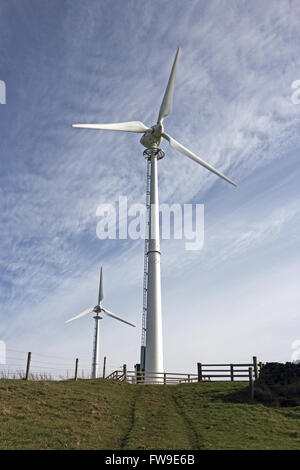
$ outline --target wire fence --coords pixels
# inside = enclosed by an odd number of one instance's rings
[[[80,379],[90,379],[92,370],[91,361],[85,358],[77,357],[69,357],[54,355],[50,355],[33,351],[31,353],[14,349],[6,348],[6,359],[5,364],[0,364],[0,379],[22,379],[26,378],[30,380],[66,380],[73,379],[76,371],[76,377]],[[115,363],[108,364],[105,357],[105,372],[103,369],[104,364],[98,363],[98,377],[103,377],[103,372],[107,375],[117,368],[121,368],[121,364]]]

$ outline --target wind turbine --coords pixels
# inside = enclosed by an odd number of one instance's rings
[[[100,274],[100,278],[98,299],[98,303],[95,307],[87,309],[78,315],[66,321],[65,323],[68,323],[72,321],[92,313],[97,314],[93,317],[95,320],[95,328],[93,350],[92,373],[92,378],[97,378],[98,372],[98,362],[99,340],[99,322],[103,317],[100,316],[100,313],[104,312],[103,313],[111,317],[129,325],[134,327],[136,326],[127,321],[117,316],[103,307],[100,302],[104,299],[103,292],[103,279],[102,268],[101,266]]]
[[[169,79],[161,105],[158,118],[157,123],[150,127],[139,121],[104,124],[73,124],[73,127],[90,129],[120,131],[139,133],[143,134],[140,143],[147,149],[143,153],[151,164],[150,183],[150,199],[149,232],[150,236],[147,257],[148,274],[147,279],[147,305],[146,328],[145,373],[154,372],[163,372],[163,352],[162,329],[161,294],[160,255],[160,239],[159,216],[158,187],[157,160],[163,158],[164,153],[159,147],[163,137],[175,149],[186,156],[231,184],[237,186],[235,183],[202,159],[181,144],[169,135],[164,132],[163,121],[171,112],[173,99],[175,79],[180,53],[180,48],[178,48],[174,61]],[[162,381],[158,377],[156,381]]]

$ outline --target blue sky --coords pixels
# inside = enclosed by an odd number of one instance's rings
[[[65,319],[96,303],[99,266],[104,266],[105,300],[106,307],[138,325],[133,329],[107,318],[103,320],[100,353],[107,356],[109,368],[114,369],[125,362],[132,367],[139,359],[142,300],[143,242],[127,240],[99,240],[96,235],[98,204],[115,203],[121,194],[133,203],[144,201],[146,167],[138,135],[73,129],[70,124],[77,122],[107,122],[140,120],[151,126],[155,122],[177,46],[182,48],[176,83],[172,115],[165,120],[165,131],[238,183],[237,190],[163,143],[166,156],[159,164],[160,201],[166,203],[201,203],[205,205],[205,244],[200,252],[185,251],[183,240],[162,241],[162,267],[165,370],[194,372],[197,362],[247,361],[255,354],[261,361],[289,361],[293,352],[291,343],[300,338],[299,301],[300,196],[299,133],[300,105],[293,104],[291,83],[300,78],[299,40],[300,6],[298,1],[147,1],[43,0],[2,0],[0,6],[0,79],[6,82],[6,105],[0,105],[1,210],[0,215],[0,337],[11,351],[31,351],[50,356],[81,357],[88,368],[92,346],[93,320],[86,318],[64,326]]]

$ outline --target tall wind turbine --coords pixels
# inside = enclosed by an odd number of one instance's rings
[[[180,53],[178,48],[175,58],[165,93],[161,105],[158,118],[157,123],[150,127],[139,121],[104,124],[73,124],[73,127],[101,130],[123,131],[143,134],[140,142],[146,149],[144,154],[151,165],[150,180],[150,198],[149,231],[150,236],[147,254],[147,296],[145,370],[146,374],[150,372],[163,372],[163,352],[162,327],[161,294],[160,255],[160,237],[159,214],[157,161],[163,157],[164,153],[159,147],[163,137],[173,148],[236,187],[235,183],[202,159],[181,144],[169,135],[164,132],[163,121],[171,112],[173,99],[175,79]],[[161,381],[158,377],[156,381]]]
[[[100,316],[100,313],[104,312],[103,313],[111,317],[129,325],[134,327],[136,326],[119,317],[114,314],[106,309],[100,304],[104,297],[103,294],[103,279],[102,268],[101,266],[100,274],[100,278],[98,298],[98,303],[95,307],[87,309],[78,315],[66,321],[65,324],[89,314],[93,313],[97,314],[93,317],[95,320],[95,328],[93,348],[92,373],[92,378],[97,378],[98,374],[98,367],[99,363],[98,359],[99,349],[99,322],[103,317]]]

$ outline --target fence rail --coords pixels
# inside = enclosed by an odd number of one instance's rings
[[[220,380],[227,381],[247,381],[251,382],[252,379],[257,380],[263,363],[258,363],[255,355],[251,363],[219,364],[209,364],[197,363],[197,374],[190,373],[162,372],[147,372],[141,371],[136,368],[134,371],[127,370],[127,366],[125,364],[122,370],[116,370],[105,378],[115,380],[136,384],[173,384],[188,383],[208,381],[216,381]]]
[[[187,382],[189,383],[198,381],[198,377],[197,374],[178,373],[172,372],[147,372],[132,370],[127,370],[127,367],[124,365],[122,370],[116,370],[105,378],[114,380],[123,381],[134,384],[152,384],[156,385],[167,384],[175,384]]]
[[[212,364],[204,364],[199,362],[197,363],[198,377],[199,382],[208,378],[211,380],[211,378],[217,379],[218,378],[225,378],[231,381],[236,381],[242,378],[249,378],[249,368],[253,368],[254,379],[257,380],[259,376],[260,371],[262,367],[262,363],[257,361],[257,357],[253,355],[253,359],[252,363]]]

